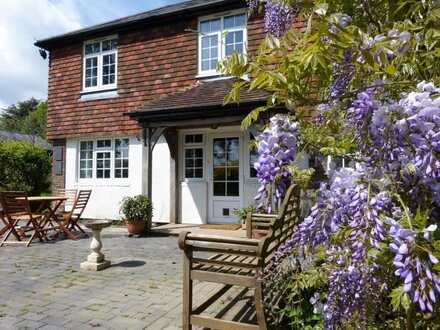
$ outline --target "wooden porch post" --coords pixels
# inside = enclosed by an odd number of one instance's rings
[[[147,127],[143,129],[143,136],[144,146],[147,148],[146,152],[144,162],[147,175],[147,185],[146,194],[149,199],[152,200],[152,171],[153,155],[153,151],[154,147],[160,136],[165,131],[166,127],[161,127],[155,128]]]
[[[178,194],[178,147],[178,138],[176,128],[171,130],[167,130],[166,134],[164,134],[165,138],[166,138],[170,153],[170,223],[174,224],[178,223]]]

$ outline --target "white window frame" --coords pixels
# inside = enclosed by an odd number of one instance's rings
[[[250,181],[258,181],[258,177],[256,176],[251,176],[251,168],[254,164],[251,164],[251,151],[249,147],[251,143],[255,143],[256,139],[256,138],[251,137],[252,133],[249,131],[245,131],[246,136],[245,143],[245,154],[244,152],[245,157],[244,162],[248,165],[247,170],[245,170],[246,175],[246,179]],[[257,151],[258,154],[258,150],[254,150]]]
[[[116,137],[114,138],[106,138],[86,139],[78,141],[78,149],[77,156],[78,154],[77,169],[77,181],[95,181],[104,182],[112,180],[121,181],[130,179],[130,146],[131,142],[129,137]],[[124,177],[118,178],[115,175],[115,154],[116,140],[123,140],[128,138],[128,158],[129,162],[128,167],[128,177]],[[81,169],[80,165],[81,159],[81,142],[93,142],[92,174],[92,178],[81,178],[80,175]],[[97,178],[97,157],[98,153],[102,153],[105,152],[110,152],[110,178]],[[111,140],[111,147],[98,147],[97,142],[104,140]]]
[[[246,54],[247,52],[247,17],[246,10],[242,9],[232,11],[225,12],[214,15],[199,17],[198,22],[198,26],[199,32],[201,22],[220,18],[221,22],[221,29],[220,31],[205,33],[199,33],[198,40],[198,77],[203,77],[215,75],[219,75],[219,73],[216,69],[212,70],[202,70],[202,38],[206,36],[211,36],[218,35],[218,47],[219,51],[218,56],[219,61],[220,61],[226,58],[226,50],[225,39],[227,33],[231,32],[243,31],[243,53]],[[238,28],[224,29],[224,18],[230,16],[236,15],[239,14],[245,14],[245,22],[243,28]]]
[[[205,180],[206,174],[206,157],[205,138],[205,134],[201,133],[191,132],[185,132],[183,135],[183,140],[182,138],[183,144],[183,155],[182,160],[183,158],[183,163],[182,176],[185,181],[201,181]],[[188,149],[202,149],[202,165],[203,175],[202,177],[188,178],[186,176],[186,163],[185,165],[186,160],[185,156],[187,148]],[[202,135],[202,141],[200,142],[186,142],[186,136],[188,136],[189,135]]]
[[[83,43],[82,52],[83,56],[82,83],[83,92],[90,92],[110,90],[117,88],[118,64],[118,47],[114,49],[107,51],[102,51],[102,50],[98,53],[89,54],[85,54],[86,45],[95,43],[100,42],[102,48],[102,42],[107,40],[118,39],[118,35],[107,36],[107,37],[98,39],[88,40]],[[115,54],[115,83],[111,84],[102,85],[103,73],[103,56],[112,54]],[[97,58],[97,86],[86,87],[86,60],[95,57]]]

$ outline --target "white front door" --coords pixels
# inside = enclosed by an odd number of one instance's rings
[[[232,135],[212,136],[210,140],[210,155],[208,154],[210,172],[209,185],[209,222],[214,223],[237,223],[238,219],[233,213],[233,209],[239,209],[241,206],[242,177],[241,158],[241,140],[239,136],[231,134]]]

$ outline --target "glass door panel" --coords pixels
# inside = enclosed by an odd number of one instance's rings
[[[239,196],[239,138],[235,137],[231,137],[227,138],[213,138],[213,192],[214,196]]]

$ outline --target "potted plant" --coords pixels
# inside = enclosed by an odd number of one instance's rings
[[[123,198],[120,204],[120,212],[123,216],[123,221],[125,222],[126,226],[129,236],[138,235],[150,229],[152,221],[153,207],[152,203],[148,197],[144,195],[137,195],[135,196],[127,196]]]

